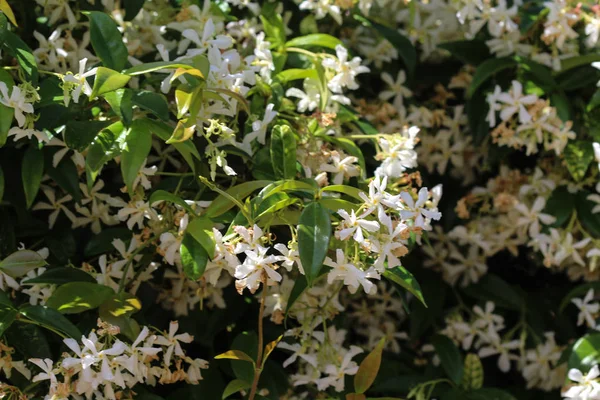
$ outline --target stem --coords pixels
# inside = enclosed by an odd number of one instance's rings
[[[253,219],[247,211],[245,206],[237,199],[232,196],[228,193],[218,188],[215,184],[211,182],[203,176],[198,176],[199,180],[210,189],[220,194],[225,197],[236,205],[240,210],[251,226],[254,225]]]
[[[265,276],[263,282],[263,287],[261,295],[259,315],[258,320],[258,353],[254,376],[251,391],[249,396],[249,400],[254,400],[257,391],[258,383],[262,371],[263,353],[263,321],[265,305],[267,290],[266,283],[267,279]]]

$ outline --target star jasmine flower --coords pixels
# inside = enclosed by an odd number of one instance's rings
[[[18,86],[13,86],[11,94],[9,96],[7,84],[0,81],[0,103],[7,107],[14,109],[14,116],[19,127],[23,127],[26,122],[26,118],[25,113],[30,114],[34,112],[33,104],[29,103],[24,94]],[[25,135],[31,137],[33,133]]]
[[[400,197],[404,203],[404,207],[400,211],[400,215],[404,220],[413,219],[415,227],[419,227],[426,229],[427,227],[425,223],[427,219],[439,220],[441,217],[441,213],[435,208],[431,210],[424,208],[429,196],[428,189],[423,186],[418,193],[418,195],[416,203],[408,192],[401,192]]]
[[[358,85],[355,79],[358,74],[370,72],[369,68],[361,65],[361,60],[359,57],[355,57],[348,61],[348,51],[343,45],[338,45],[335,47],[337,58],[329,57],[323,60],[322,65],[327,68],[332,69],[337,74],[328,82],[328,86],[333,93],[342,93],[344,87],[353,90],[358,89]]]
[[[66,75],[62,76],[63,83],[64,103],[66,107],[68,107],[71,97],[75,103],[78,103],[81,92],[89,96],[92,94],[92,89],[86,78],[96,75],[97,67],[86,72],[85,71],[88,59],[85,58],[79,61],[79,70],[77,74],[73,74],[69,72]]]
[[[360,170],[358,166],[352,165],[358,162],[358,158],[353,156],[348,156],[342,159],[337,151],[333,151],[331,155],[331,160],[333,165],[324,163],[319,166],[320,170],[324,172],[329,172],[335,174],[333,180],[333,184],[339,185],[343,183],[344,178],[348,178],[360,175]]]
[[[594,365],[587,374],[584,375],[580,370],[574,368],[569,370],[568,377],[571,381],[576,382],[576,384],[570,387],[562,393],[562,397],[569,399],[580,400],[593,400],[600,397],[600,384],[597,380],[600,375],[600,369],[598,365]]]
[[[340,249],[336,249],[336,262],[327,256],[323,264],[332,267],[332,269],[328,274],[328,283],[330,284],[337,280],[343,281],[344,285],[348,286],[350,293],[355,293],[361,284],[366,294],[374,294],[378,288],[367,278],[381,279],[379,273],[372,267],[365,271],[360,269],[351,263],[347,262],[345,253]]]
[[[404,107],[403,102],[404,98],[408,98],[412,96],[412,92],[408,88],[403,85],[406,81],[406,75],[404,70],[400,70],[397,77],[395,82],[390,74],[386,72],[382,73],[381,78],[388,86],[390,89],[382,91],[379,95],[379,98],[385,101],[389,101],[393,97],[393,101],[392,103],[396,109],[400,109]]]
[[[365,240],[363,232],[363,229],[369,232],[375,232],[379,230],[380,226],[377,221],[369,221],[358,217],[353,209],[350,215],[346,210],[341,209],[336,212],[344,219],[340,224],[340,230],[336,234],[340,240],[345,240],[352,235],[357,242],[361,243]]]
[[[526,105],[530,105],[535,103],[538,99],[536,95],[523,95],[523,87],[521,83],[515,80],[516,81],[512,81],[512,90],[507,93],[500,93],[497,98],[497,100],[505,104],[502,108],[500,116],[503,121],[508,121],[516,112],[518,115],[520,123],[527,123],[531,121],[532,117],[524,106]]]
[[[578,315],[577,325],[579,326],[584,324],[584,321],[588,327],[595,327],[596,325],[594,314],[597,314],[600,309],[600,304],[597,302],[592,302],[594,298],[594,290],[590,289],[586,294],[583,299],[579,298],[573,298],[571,301],[580,311]]]
[[[169,327],[169,331],[167,336],[158,336],[154,343],[163,346],[168,346],[164,354],[164,362],[166,367],[170,367],[172,356],[174,353],[177,356],[182,357],[185,355],[181,347],[180,343],[191,343],[193,340],[193,336],[189,335],[188,333],[176,334],[178,330],[179,326],[178,322],[172,320]]]
[[[265,144],[266,138],[266,131],[269,125],[274,119],[278,114],[275,110],[273,112],[274,104],[269,104],[266,109],[263,119],[252,123],[252,127],[253,131],[247,134],[244,138],[243,142],[246,147],[249,147],[250,143],[255,139],[261,144]]]

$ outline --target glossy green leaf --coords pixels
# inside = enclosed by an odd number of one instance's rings
[[[38,82],[38,69],[35,57],[30,47],[18,36],[14,32],[7,31],[4,35],[4,43],[10,54],[15,57],[27,80],[35,86]]]
[[[98,134],[89,148],[86,159],[86,167],[91,171],[96,174],[100,171],[104,164],[120,154],[120,143],[124,140],[124,136],[127,132],[121,122],[117,122],[104,129]]]
[[[14,109],[10,107],[0,104],[0,148],[6,143],[8,134],[12,124],[14,113]],[[14,83],[12,76],[5,69],[0,69],[0,81],[5,83],[9,92],[13,89]]]
[[[571,69],[581,66],[586,65],[590,65],[594,62],[600,61],[600,54],[594,53],[584,55],[572,57],[565,59],[561,60],[561,67],[560,72],[561,74]]]
[[[44,156],[42,151],[35,146],[30,146],[26,151],[23,160],[21,171],[22,182],[24,191],[27,209],[31,207],[38,193],[43,175],[44,169]]]
[[[271,136],[271,143],[270,148],[271,160],[275,174],[278,178],[285,179],[293,179],[296,175],[296,138],[290,127],[283,125],[278,125],[273,128]]]
[[[126,134],[121,153],[121,172],[125,183],[128,189],[130,194],[133,194],[133,184],[140,170],[146,161],[152,146],[152,137],[151,133],[143,129],[143,125],[134,121],[128,133]]]
[[[286,69],[275,76],[274,79],[282,83],[286,83],[295,80],[304,79],[309,78],[318,81],[319,78],[316,70],[312,69]]]
[[[77,151],[82,152],[92,143],[102,130],[108,127],[112,123],[109,121],[69,121],[66,125],[64,136],[64,140],[68,147]]]
[[[124,20],[127,21],[132,21],[139,13],[143,7],[145,0],[128,0],[124,2],[123,6],[125,10],[125,16]]]
[[[568,369],[574,368],[578,369],[584,373],[588,372],[593,366],[600,363],[600,333],[592,333],[581,338],[574,343],[568,361]]]
[[[124,69],[128,61],[128,52],[122,37],[114,20],[107,13],[94,11],[82,12],[90,19],[90,41],[95,52],[102,61],[105,66],[114,70],[119,71]]]
[[[194,67],[190,64],[166,61],[158,61],[160,62],[155,62],[140,64],[126,70],[122,73],[132,76],[153,72],[165,69],[192,68]]]
[[[361,201],[365,201],[359,196],[362,191],[354,187],[346,185],[330,185],[321,189],[321,192],[333,192],[342,193]]]
[[[141,310],[142,305],[139,299],[134,295],[127,293],[118,293],[109,298],[99,306],[99,314],[101,318],[110,316],[115,317],[128,317]]]
[[[357,372],[354,377],[354,388],[356,392],[360,394],[366,392],[372,385],[379,371],[381,365],[383,349],[385,345],[385,337],[379,340],[376,346],[362,361]]]
[[[298,229],[298,242],[299,256],[303,266],[308,284],[311,287],[314,281],[318,277],[323,265],[328,250],[331,233],[331,222],[329,213],[324,206],[318,203],[314,202],[307,205],[301,214]]]
[[[235,186],[225,191],[227,193],[234,198],[242,202],[248,196],[253,192],[271,183],[272,181],[264,180],[245,182]],[[209,207],[204,211],[209,218],[215,218],[225,213],[235,206],[235,203],[228,198],[220,194],[216,199],[212,201]]]
[[[47,306],[56,310],[63,314],[73,314],[96,308],[112,296],[115,292],[109,287],[95,283],[85,282],[71,282],[58,287],[48,299],[46,303]]]
[[[245,361],[249,362],[253,364],[254,364],[255,361],[248,355],[242,351],[240,350],[230,350],[213,357],[216,359],[227,359]]]
[[[576,207],[576,198],[575,194],[569,192],[567,186],[560,186],[553,191],[546,203],[543,213],[545,213],[556,217],[556,222],[550,226],[557,227],[563,226],[568,221]]]
[[[481,361],[477,354],[470,353],[466,355],[464,362],[464,372],[460,386],[464,389],[468,391],[479,389],[483,386],[484,376],[483,365],[482,367]]]
[[[521,311],[523,307],[523,298],[512,286],[494,274],[488,273],[476,283],[471,285],[464,289],[464,293],[472,297],[485,301],[491,301],[495,303],[497,307]]]
[[[331,211],[336,212],[341,209],[345,210],[349,213],[354,210],[355,212],[362,204],[356,204],[346,200],[333,198],[322,198],[317,201]]]
[[[198,160],[202,159],[198,151],[192,141],[172,144],[181,155],[193,171],[195,171],[195,166],[194,159]],[[151,120],[146,118],[141,120],[144,128],[148,130],[164,141],[168,140],[172,133],[172,127],[162,122]]]
[[[82,335],[79,329],[60,313],[53,309],[46,306],[32,306],[28,305],[19,309],[19,312],[26,317],[38,323],[42,326],[52,330],[57,330],[68,337],[80,340]]]
[[[17,310],[12,307],[4,304],[0,304],[0,338],[4,333],[12,324],[16,319],[18,314]]]
[[[157,203],[165,201],[178,205],[192,215],[196,214],[193,208],[180,197],[173,194],[167,191],[163,190],[155,190],[150,197],[149,202],[151,206],[155,207]]]
[[[211,260],[214,256],[215,248],[215,241],[213,231],[214,224],[208,217],[203,216],[201,217],[195,218],[190,221],[186,229],[186,233],[188,233],[194,237],[198,243],[200,243],[205,250]]]
[[[60,285],[72,282],[88,282],[95,283],[96,281],[90,274],[80,269],[69,267],[60,267],[58,268],[52,268],[47,270],[37,277],[24,280],[23,284],[27,285],[30,284],[49,284]]]
[[[593,213],[592,211],[597,205],[597,203],[587,199],[591,193],[586,190],[580,190],[576,196],[576,200],[577,218],[587,232],[596,238],[600,238],[600,213]]]
[[[132,99],[132,103],[142,109],[148,111],[152,113],[159,118],[165,121],[169,121],[169,110],[167,100],[161,94],[148,91],[138,91],[134,93]]]
[[[183,270],[187,278],[194,281],[200,279],[205,271],[208,260],[209,259],[208,254],[202,245],[190,234],[186,233],[183,238],[180,248],[181,261],[183,266]]]
[[[504,58],[495,58],[489,59],[482,63],[476,70],[467,92],[469,98],[476,92],[479,87],[497,73],[509,68],[515,67],[518,63],[512,58],[506,57]]]
[[[442,366],[448,377],[456,384],[460,384],[463,374],[463,370],[464,370],[462,357],[460,351],[451,339],[443,335],[437,334],[432,339],[432,343],[439,358]]]
[[[427,307],[427,305],[423,296],[420,285],[412,274],[402,266],[398,266],[393,268],[385,270],[383,274],[384,277],[389,280],[405,289],[415,296],[421,303]]]
[[[0,270],[11,277],[16,278],[26,275],[30,271],[36,268],[41,267],[46,265],[46,261],[36,252],[29,250],[20,250],[14,253],[13,253],[0,262]]]
[[[377,32],[392,44],[398,51],[398,53],[404,64],[408,73],[409,78],[414,77],[417,61],[417,53],[415,48],[409,39],[393,28],[381,24],[357,14],[355,14],[354,18],[366,26],[374,28]]]
[[[333,36],[326,34],[320,33],[316,33],[298,37],[293,39],[292,39],[285,43],[285,47],[323,47],[333,49],[338,45],[343,45],[341,40]]]
[[[474,39],[472,40],[463,40],[447,42],[439,44],[437,47],[445,50],[451,53],[454,57],[467,64],[478,65],[491,57],[488,47],[483,40]]]
[[[122,122],[127,126],[131,125],[133,118],[133,105],[132,100],[133,92],[129,89],[123,88],[105,94],[104,97],[118,117],[121,118]]]
[[[239,379],[235,379],[228,384],[223,393],[222,398],[223,399],[225,399],[232,395],[241,391],[241,390],[245,390],[251,388],[251,384],[243,380]]]
[[[594,159],[594,151],[591,142],[580,140],[575,140],[568,143],[564,150],[564,157],[568,170],[575,181],[581,181],[585,175],[590,165]]]
[[[93,88],[90,97],[91,98],[123,88],[128,83],[132,76],[122,74],[109,68],[103,67],[98,67],[95,77]]]

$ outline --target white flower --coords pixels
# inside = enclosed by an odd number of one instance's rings
[[[96,75],[97,69],[95,68],[85,72],[86,64],[88,59],[86,58],[79,61],[79,70],[77,74],[68,73],[62,77],[63,81],[64,103],[67,108],[72,96],[74,103],[78,103],[81,92],[89,96],[92,94],[92,89],[86,78]]]
[[[370,221],[357,217],[354,210],[351,210],[351,214],[341,208],[337,213],[343,218],[339,227],[340,231],[336,233],[340,240],[345,240],[352,235],[357,242],[361,243],[365,240],[363,232],[363,229],[369,232],[375,232],[379,230],[379,223],[376,221]]]
[[[37,203],[32,209],[35,210],[52,210],[49,216],[49,228],[52,229],[56,222],[58,216],[61,211],[65,214],[72,223],[76,222],[77,217],[63,204],[69,202],[73,199],[71,195],[67,195],[57,200],[55,194],[53,190],[47,187],[43,187],[42,190],[48,199],[48,203],[42,202]]]
[[[136,190],[135,189],[140,183],[145,190],[150,190],[152,186],[148,176],[154,176],[158,170],[157,166],[146,167],[146,162],[145,160],[132,184],[132,190]]]
[[[351,359],[358,354],[363,352],[363,350],[356,346],[351,346],[348,352],[344,356],[340,364],[340,365],[329,364],[325,368],[325,372],[329,376],[316,380],[317,388],[322,391],[331,386],[338,392],[344,391],[344,381],[346,375],[353,375],[357,373],[358,369],[358,364]]]
[[[276,262],[281,261],[284,257],[271,255],[267,256],[266,253],[270,249],[259,246],[254,250],[245,250],[246,257],[243,263],[236,266],[234,275],[237,280],[236,285],[239,291],[246,287],[252,292],[256,291],[265,276],[270,280],[276,282],[281,282],[282,276],[275,270],[277,269]]]
[[[403,106],[403,99],[408,98],[412,96],[412,92],[408,88],[402,85],[406,82],[406,75],[404,70],[400,70],[397,77],[395,82],[390,74],[386,72],[382,73],[381,78],[388,86],[390,88],[379,93],[379,98],[386,101],[394,97],[393,104],[396,109],[401,109]]]
[[[595,319],[593,315],[600,311],[600,304],[596,302],[591,303],[594,298],[594,290],[590,289],[586,294],[583,299],[579,298],[574,298],[570,301],[580,310],[578,316],[577,326],[583,325],[584,320],[588,327],[596,327]]]
[[[513,207],[523,215],[517,221],[517,226],[529,226],[528,233],[531,238],[534,238],[540,234],[540,220],[543,224],[548,225],[552,224],[557,220],[554,216],[540,212],[545,208],[546,200],[540,196],[534,202],[529,210],[524,203],[518,203]]]
[[[596,380],[600,375],[600,370],[597,364],[591,368],[589,372],[585,375],[579,370],[574,368],[569,370],[568,377],[571,381],[577,382],[577,385],[572,386],[561,394],[564,398],[578,400],[592,400],[600,398],[600,385]]]
[[[365,271],[346,261],[346,257],[342,249],[336,249],[336,261],[334,262],[331,258],[327,257],[323,264],[332,267],[332,269],[328,274],[328,283],[330,284],[337,280],[342,280],[351,293],[355,293],[361,284],[366,294],[374,294],[378,288],[367,279],[369,278],[380,279],[379,273],[372,267]]]
[[[172,355],[174,354],[177,356],[182,357],[185,355],[183,351],[179,342],[186,343],[190,343],[193,341],[193,337],[187,333],[178,334],[176,335],[179,325],[177,321],[171,321],[169,328],[168,336],[158,336],[155,341],[156,344],[163,346],[168,346],[164,356],[164,362],[166,367],[170,366]]]
[[[32,114],[35,111],[32,104],[28,102],[21,90],[17,85],[13,86],[12,91],[9,97],[7,84],[0,81],[0,103],[7,107],[14,109],[14,116],[19,127],[23,127],[27,121],[24,113]]]
[[[419,191],[416,203],[408,192],[401,192],[400,196],[404,204],[403,209],[400,210],[400,215],[404,220],[413,219],[415,227],[420,227],[424,229],[428,228],[426,224],[426,219],[440,220],[442,214],[435,208],[431,209],[431,210],[424,208],[429,196],[428,188],[423,187]]]
[[[358,85],[355,79],[357,75],[371,71],[368,67],[361,65],[361,59],[355,56],[352,60],[348,61],[348,52],[346,48],[341,45],[337,45],[335,49],[336,50],[337,58],[329,57],[322,61],[322,65],[335,71],[336,75],[328,82],[328,86],[333,93],[342,93],[344,87],[353,90],[358,89]]]
[[[181,243],[183,239],[183,235],[188,224],[189,218],[187,214],[181,218],[179,225],[177,236],[170,232],[166,232],[160,235],[160,242],[159,248],[164,254],[164,258],[170,265],[174,265],[176,260],[176,256],[178,256]]]
[[[274,119],[277,115],[277,111],[273,111],[274,104],[269,104],[266,108],[264,116],[262,120],[259,120],[252,123],[252,127],[253,131],[249,133],[245,136],[243,141],[245,146],[249,147],[250,143],[255,139],[261,144],[265,144],[266,138],[266,133],[268,126]]]
[[[324,172],[329,172],[335,174],[333,179],[333,183],[338,185],[342,184],[345,177],[348,178],[353,177],[359,175],[360,171],[359,167],[352,165],[358,162],[357,157],[352,156],[348,156],[342,159],[337,151],[331,152],[331,160],[333,165],[324,163],[319,166],[320,170]]]
[[[526,105],[530,105],[535,103],[538,99],[536,95],[523,95],[523,88],[521,83],[515,80],[512,83],[512,90],[507,93],[500,93],[497,98],[500,102],[505,103],[501,111],[500,116],[503,121],[507,121],[516,113],[518,113],[520,123],[526,123],[531,121],[532,117],[524,106]]]
[[[297,104],[297,110],[302,113],[308,111],[312,111],[318,107],[320,100],[320,95],[319,84],[316,80],[307,78],[303,83],[304,91],[297,88],[291,88],[286,91],[286,97],[295,97],[300,99]]]
[[[49,380],[50,382],[51,392],[56,388],[57,384],[57,379],[55,374],[53,370],[53,361],[47,358],[43,360],[37,358],[29,359],[29,361],[33,363],[39,367],[43,372],[33,377],[32,381],[36,382],[44,380]]]

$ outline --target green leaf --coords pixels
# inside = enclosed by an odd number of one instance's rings
[[[4,193],[5,187],[5,182],[4,173],[2,168],[0,165],[0,202],[2,201]]]
[[[12,324],[17,318],[17,314],[18,314],[17,310],[10,306],[4,304],[0,304],[0,338],[4,333]]]
[[[86,159],[86,166],[93,174],[97,174],[106,162],[119,155],[121,151],[120,146],[125,134],[127,132],[121,122],[117,122],[102,130],[97,136],[89,148]]]
[[[251,388],[251,384],[243,380],[239,379],[235,379],[228,384],[223,393],[222,398],[222,399],[226,399],[227,398],[233,394],[240,392],[241,390],[245,390]]]
[[[123,70],[128,60],[128,52],[121,35],[116,24],[109,14],[103,12],[91,11],[82,12],[90,19],[90,38],[92,46],[96,54],[102,61],[105,66],[114,70],[119,71]]]
[[[464,389],[468,391],[479,389],[483,386],[484,374],[483,367],[480,359],[477,354],[470,353],[466,355],[464,362],[464,374],[460,385]]]
[[[345,185],[331,185],[325,187],[321,189],[321,193],[326,192],[333,192],[342,193],[361,201],[365,201],[361,198],[360,193],[363,191],[351,186]]]
[[[466,400],[518,400],[508,392],[499,389],[493,388],[482,388],[469,393],[466,396]]]
[[[77,167],[70,157],[64,157],[55,168],[53,165],[53,157],[50,157],[46,153],[45,162],[45,173],[63,189],[66,193],[70,194],[75,202],[79,202],[81,200],[82,194],[79,184],[79,173]],[[54,156],[56,153],[51,154]]]
[[[338,45],[342,45],[343,47],[343,42],[339,39],[333,36],[326,34],[318,33],[297,37],[285,43],[285,47],[323,47],[333,49]]]
[[[186,233],[183,238],[180,249],[181,261],[183,266],[183,270],[187,278],[194,281],[200,279],[205,271],[208,260],[208,254],[202,245],[190,234]]]
[[[384,277],[389,280],[405,289],[415,296],[426,308],[427,305],[423,296],[420,285],[411,273],[402,266],[398,266],[393,268],[385,270],[383,274]]]
[[[226,193],[242,202],[248,196],[253,192],[268,185],[272,181],[264,180],[245,182],[235,186],[225,191]],[[209,207],[205,211],[206,216],[210,218],[215,218],[225,213],[235,206],[235,203],[228,198],[220,194],[216,199],[212,201]]]
[[[178,205],[192,215],[195,215],[196,213],[193,208],[189,205],[181,198],[167,191],[163,190],[155,190],[150,197],[149,202],[150,205],[153,206],[158,202],[164,201],[172,203]]]
[[[157,71],[165,69],[179,69],[177,68],[190,69],[195,67],[191,65],[184,63],[173,62],[167,61],[158,61],[160,62],[155,62],[140,64],[126,70],[122,72],[127,75],[134,76]]]
[[[63,314],[73,314],[96,308],[103,303],[115,293],[112,288],[103,285],[87,282],[71,282],[58,287],[46,302],[47,306],[56,310]]]
[[[133,93],[130,89],[122,88],[124,89],[119,89],[104,95],[105,100],[108,102],[112,109],[115,113],[122,121],[126,126],[130,125],[133,119],[133,106],[132,99]]]
[[[209,218],[203,216],[201,217],[195,218],[190,221],[186,229],[186,233],[192,235],[197,242],[202,245],[207,255],[212,259],[214,255],[215,249],[215,242],[213,234],[213,230],[214,224]]]
[[[172,144],[195,173],[195,166],[194,159],[201,160],[201,157],[192,141],[181,143]],[[171,135],[172,131],[171,127],[162,122],[148,119],[142,119],[140,123],[144,124],[145,128],[150,131],[164,141],[168,140]]]
[[[49,284],[60,285],[72,282],[88,282],[95,283],[96,281],[90,274],[80,269],[69,267],[60,267],[46,270],[46,271],[37,277],[28,279],[22,283],[26,285],[31,284]]]
[[[120,239],[126,242],[130,240],[132,235],[131,231],[125,227],[118,228],[110,228],[104,229],[98,234],[93,236],[86,245],[84,251],[84,257],[93,257],[109,252],[114,251],[114,247],[111,242],[116,239]]]
[[[109,316],[116,317],[128,317],[141,310],[142,305],[139,299],[133,295],[128,293],[119,293],[114,295],[102,303],[99,307],[99,314],[102,319]]]
[[[2,147],[6,142],[8,134],[12,124],[14,113],[14,108],[10,107],[0,104],[0,147]],[[5,69],[0,69],[0,82],[4,82],[6,85],[8,90],[11,91],[14,84],[12,76]]]
[[[568,360],[568,368],[570,369],[574,368],[578,369],[584,373],[586,373],[595,365],[600,363],[600,333],[593,333],[583,337],[576,341],[572,348],[572,350]]]
[[[495,74],[503,70],[516,66],[517,62],[512,58],[506,57],[504,58],[495,58],[489,59],[481,64],[476,70],[467,92],[468,97],[471,97],[476,92],[478,88]]]
[[[111,121],[71,121],[67,122],[64,135],[65,142],[69,148],[73,149],[80,152],[84,151],[94,140],[99,133],[110,125],[111,125]]]
[[[44,327],[56,330],[64,334],[68,337],[80,340],[82,335],[78,328],[74,325],[65,317],[61,314],[53,309],[46,306],[28,306],[19,308],[19,312],[26,317],[38,323]]]
[[[98,67],[95,77],[93,88],[90,97],[91,98],[123,88],[128,83],[132,76],[122,74],[106,67]]]
[[[21,170],[22,182],[24,190],[26,203],[26,207],[30,208],[34,201],[39,190],[44,170],[44,159],[43,152],[33,145],[26,150],[23,160],[22,168]]]
[[[126,0],[128,1],[124,1],[125,16],[124,20],[127,21],[132,21],[139,13],[143,7],[145,0]]]
[[[4,44],[7,48],[10,54],[14,56],[25,75],[26,80],[35,86],[38,84],[38,68],[32,51],[26,43],[15,34],[9,31],[6,31],[4,37]]]
[[[576,198],[577,215],[578,219],[581,223],[586,231],[596,238],[600,238],[600,213],[593,213],[592,210],[598,204],[586,198],[591,194],[587,190],[582,190],[577,193]]]
[[[228,359],[244,361],[250,362],[250,363],[254,364],[255,362],[251,357],[244,352],[240,350],[230,350],[213,357],[216,359]]]
[[[329,212],[319,203],[314,202],[305,207],[300,217],[298,229],[298,242],[299,256],[303,266],[308,285],[312,286],[313,282],[319,275],[328,250],[331,233],[331,224]]]
[[[561,60],[561,69],[559,72],[561,74],[571,69],[581,66],[586,65],[590,65],[594,62],[600,61],[600,54],[594,53],[585,55],[572,57],[567,59]]]
[[[437,334],[432,339],[432,343],[439,358],[442,366],[448,377],[456,384],[460,384],[463,374],[463,360],[460,351],[451,339],[443,335]]]
[[[152,113],[157,117],[165,121],[169,121],[169,111],[168,104],[165,98],[161,94],[148,91],[137,91],[132,98],[133,104],[144,110],[148,111]]]
[[[483,40],[474,39],[472,40],[463,40],[447,42],[440,44],[436,47],[446,50],[459,60],[467,64],[471,64],[476,66],[489,59],[490,55],[489,49]]]
[[[357,393],[361,394],[367,391],[372,385],[380,369],[383,349],[385,345],[385,337],[378,342],[376,346],[362,361],[357,372],[354,377],[354,388]]]
[[[18,26],[13,12],[10,6],[7,1],[8,0],[0,0],[0,10],[3,14],[1,16],[4,23],[6,23],[6,19],[10,20],[13,25]],[[6,31],[7,26],[3,26],[3,28],[2,29]],[[1,40],[2,36],[0,36]]]
[[[272,165],[276,176],[282,179],[293,179],[296,175],[296,138],[290,127],[283,125],[277,125],[272,129],[271,144],[270,149]]]
[[[582,180],[594,158],[594,150],[591,142],[579,140],[570,141],[565,148],[564,152],[564,156],[567,167],[572,177],[578,182]]]
[[[316,181],[312,180],[312,183],[308,181],[294,180],[284,180],[280,181],[273,182],[266,186],[259,194],[259,195],[263,200],[269,197],[278,193],[285,192],[299,192],[308,193],[312,197],[314,197],[314,193],[318,190],[318,186],[314,182]]]
[[[499,307],[517,311],[521,311],[523,307],[523,299],[521,295],[506,282],[494,274],[488,273],[476,283],[471,285],[464,289],[464,293],[472,297],[485,301],[492,301]]]
[[[547,201],[543,213],[545,213],[556,217],[555,223],[549,226],[556,227],[561,227],[567,222],[575,209],[576,201],[575,195],[569,192],[566,186],[560,186],[553,191]]]
[[[124,181],[129,191],[130,195],[133,195],[133,184],[140,170],[144,164],[150,152],[152,144],[152,137],[151,133],[145,130],[141,124],[134,121],[129,131],[125,137],[124,145],[121,154],[121,170]]]
[[[317,71],[313,69],[287,69],[275,75],[274,80],[278,81],[284,84],[291,81],[309,78],[318,81],[319,77]]]
[[[358,15],[354,15],[353,17],[366,26],[369,26],[377,30],[379,34],[389,41],[398,51],[398,53],[406,68],[409,78],[414,77],[417,63],[417,52],[410,40],[393,28],[381,24],[374,21]]]
[[[30,271],[36,268],[41,267],[46,265],[46,261],[36,252],[29,250],[20,250],[14,253],[13,253],[0,262],[0,270],[11,277],[16,278],[26,275]]]
[[[336,212],[341,209],[345,210],[349,213],[352,211],[357,211],[361,204],[356,204],[346,200],[334,198],[322,198],[317,201],[331,211]]]

